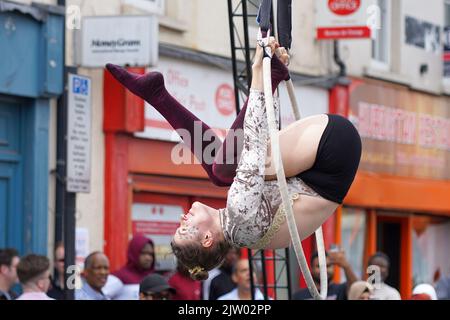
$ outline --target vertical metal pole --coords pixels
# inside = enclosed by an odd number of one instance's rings
[[[244,38],[245,48],[250,48],[248,29],[247,2],[247,0],[242,0],[243,15],[244,31]],[[251,87],[252,76],[251,59],[250,54],[250,50],[245,50],[246,72],[247,80],[247,84],[248,84],[247,88]]]
[[[73,284],[73,281],[68,281],[70,276],[74,277],[73,270],[69,274],[67,269],[71,266],[75,266],[76,262],[75,238],[76,230],[76,193],[68,192],[65,183],[64,188],[64,235],[65,261],[65,270],[66,270],[64,278],[65,284],[65,296],[66,300],[74,300],[74,288],[67,285],[68,284]],[[67,81],[69,73],[77,74],[77,69],[72,67],[66,67],[65,76],[65,82],[66,84],[64,104],[61,108],[64,115],[57,121],[62,121],[64,124],[64,129],[63,133],[64,139],[64,145],[63,147],[65,156],[64,158],[64,180],[67,181],[66,177],[67,175],[67,146],[68,124],[68,105],[67,100],[68,94]]]
[[[291,249],[287,248],[285,250],[285,259],[286,263],[285,264],[286,268],[287,280],[287,286],[288,300],[290,300],[292,299],[292,295],[291,288],[292,288],[291,283],[291,278],[290,260],[289,256],[290,254],[290,250]]]
[[[233,75],[234,87],[235,93],[235,97],[236,113],[239,114],[240,110],[239,91],[238,82],[237,80],[238,76],[237,67],[237,63],[232,63]],[[233,48],[234,43],[235,43],[234,26],[232,0],[228,0],[228,6],[229,22],[230,36],[230,40]],[[231,50],[231,54],[232,60],[234,62],[236,61],[236,53],[234,49],[232,48]]]
[[[66,18],[64,17],[63,46],[63,70],[64,74],[63,79],[63,94],[58,98],[57,105],[57,129],[56,164],[56,179],[55,202],[55,245],[59,242],[64,242],[64,219],[66,203],[66,191],[65,187],[66,183],[66,114],[65,106],[66,96],[66,81],[65,58],[65,41],[66,43],[65,30]],[[65,7],[65,0],[58,0],[58,5]],[[64,284],[62,284],[66,291],[67,284],[67,280],[65,275],[64,278]],[[66,259],[65,261],[65,269],[67,268]],[[67,254],[65,249],[65,258],[67,258]],[[65,291],[65,299],[68,298]]]
[[[66,270],[64,279],[66,284],[69,284],[68,278],[74,275],[67,272],[69,266],[75,266],[75,233],[76,221],[75,217],[76,199],[76,194],[67,192],[66,195],[65,212],[64,227],[65,231],[64,233],[65,255],[65,270]],[[66,285],[65,288],[65,296],[66,300],[75,300],[74,292],[74,288]]]
[[[249,270],[250,274],[250,283],[252,300],[255,300],[255,288],[256,290],[255,284],[253,280],[254,279],[253,277],[254,271],[255,273],[253,262],[253,251],[250,249],[248,249]]]
[[[262,267],[263,285],[263,291],[264,299],[267,300],[268,300],[268,296],[267,277],[266,265],[265,256],[265,251],[263,250],[261,250],[261,261]]]
[[[274,281],[272,291],[274,295],[274,299],[277,300],[278,294],[278,284],[277,271],[276,273],[278,260],[277,255],[277,251],[275,250],[271,250],[271,256],[273,268],[273,274],[272,274]]]
[[[68,71],[66,67],[65,54],[66,38],[65,34],[66,28],[66,16],[64,19],[63,45],[64,87],[64,94],[58,99],[57,110],[57,174],[56,203],[55,240],[59,241],[64,240],[65,256],[64,291],[66,300],[74,300],[74,288],[68,286],[68,280],[71,275],[67,273],[68,267],[75,265],[75,228],[76,224],[75,220],[76,194],[67,192],[66,187],[67,165],[67,118],[68,114],[67,105],[67,85]],[[66,0],[58,0],[57,5],[66,7]]]
[[[56,173],[55,206],[55,223],[54,227],[55,233],[55,247],[57,243],[63,242],[64,226],[64,210],[65,202],[64,204],[65,186],[65,155],[64,142],[65,138],[64,131],[64,122],[60,120],[64,118],[64,102],[65,96],[64,94],[58,98],[57,105],[57,133],[56,142],[57,146]]]
[[[333,42],[334,58],[335,62],[339,67],[339,76],[341,77],[345,77],[347,73],[346,66],[344,62],[341,58],[339,50],[339,42],[338,40],[334,40]]]
[[[64,116],[65,86],[65,69],[63,79],[64,83],[63,87],[64,93],[57,99],[57,134],[56,141],[57,146],[56,177],[55,206],[55,224],[54,228],[55,234],[55,245],[58,243],[63,241],[63,235],[64,231],[63,226],[64,206],[65,178],[65,148],[63,148],[65,139],[64,130],[64,122],[62,120]],[[65,66],[65,31],[63,34],[63,42],[62,44],[64,47],[63,66]],[[65,6],[65,0],[58,0],[58,5]],[[65,29],[65,16],[64,18],[64,31]]]

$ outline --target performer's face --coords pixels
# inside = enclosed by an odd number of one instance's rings
[[[212,214],[216,210],[205,205],[199,202],[194,202],[190,210],[182,216],[180,222],[180,226],[177,230],[174,237],[175,242],[178,244],[185,242],[200,240],[203,236],[211,227],[214,222]]]

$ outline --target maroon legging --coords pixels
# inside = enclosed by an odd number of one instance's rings
[[[232,184],[241,153],[238,147],[242,145],[239,140],[243,139],[242,135],[237,135],[233,133],[233,129],[242,129],[247,107],[248,99],[245,103],[241,111],[230,128],[230,130],[214,158],[212,163],[203,160],[203,151],[212,143],[220,143],[219,137],[212,132],[211,128],[178,102],[165,88],[162,74],[157,72],[150,72],[144,75],[134,74],[121,67],[111,64],[107,64],[106,68],[121,84],[153,106],[169,123],[175,130],[184,129],[191,134],[187,136],[181,135],[185,144],[189,146],[192,152],[200,162],[203,168],[207,173],[211,181],[218,186],[229,186]],[[289,78],[289,74],[285,65],[275,56],[272,59],[272,88],[274,93],[280,82]],[[212,141],[201,140],[201,148],[195,148],[194,137],[194,125],[197,120],[200,125],[202,132],[201,138],[206,131],[212,137]],[[232,146],[234,146],[233,150],[227,150],[227,139],[234,139]]]

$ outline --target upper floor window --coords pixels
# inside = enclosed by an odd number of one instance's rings
[[[153,13],[163,15],[165,12],[165,0],[123,0],[124,5],[125,4],[129,4],[137,8]]]
[[[446,82],[450,87],[450,0],[445,0],[444,7],[445,14],[444,29],[444,36],[443,40],[444,48],[444,61],[443,76],[445,80],[445,84]]]
[[[449,27],[450,25],[450,0],[445,0],[445,19],[444,26]]]
[[[379,16],[379,27],[373,30],[372,43],[372,59],[375,65],[380,68],[387,69],[388,71],[390,64],[391,36],[391,0],[378,0]]]

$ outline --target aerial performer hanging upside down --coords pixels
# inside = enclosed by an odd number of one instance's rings
[[[229,186],[226,208],[215,209],[198,202],[194,203],[188,213],[182,216],[181,223],[172,240],[172,249],[178,260],[188,268],[193,279],[206,280],[209,271],[221,263],[230,247],[245,247],[253,249],[277,249],[289,247],[291,241],[270,150],[268,124],[263,87],[263,48],[258,44],[253,67],[253,77],[248,99],[232,126],[231,130],[243,129],[243,142],[242,151],[237,148],[227,149],[227,139],[236,139],[235,135],[228,134],[216,155],[213,164],[201,160],[202,166],[213,183],[219,186]],[[354,179],[361,158],[361,139],[355,127],[345,117],[329,114],[322,114],[305,118],[293,123],[279,132],[279,140],[281,157],[293,206],[295,220],[301,239],[305,239],[321,226],[343,201]],[[211,129],[173,98],[165,88],[162,73],[150,72],[144,75],[133,74],[118,66],[107,64],[107,69],[121,84],[153,106],[171,125],[175,130],[182,129],[187,130],[192,134],[185,140],[194,139],[194,122],[200,123],[204,133]],[[269,44],[275,54],[271,63],[273,92],[289,75],[286,65],[289,58],[286,51],[271,38]],[[197,159],[202,159],[203,150],[212,142],[203,140],[201,150],[196,150],[194,141],[185,141]],[[279,113],[279,99],[274,95],[274,112]]]

